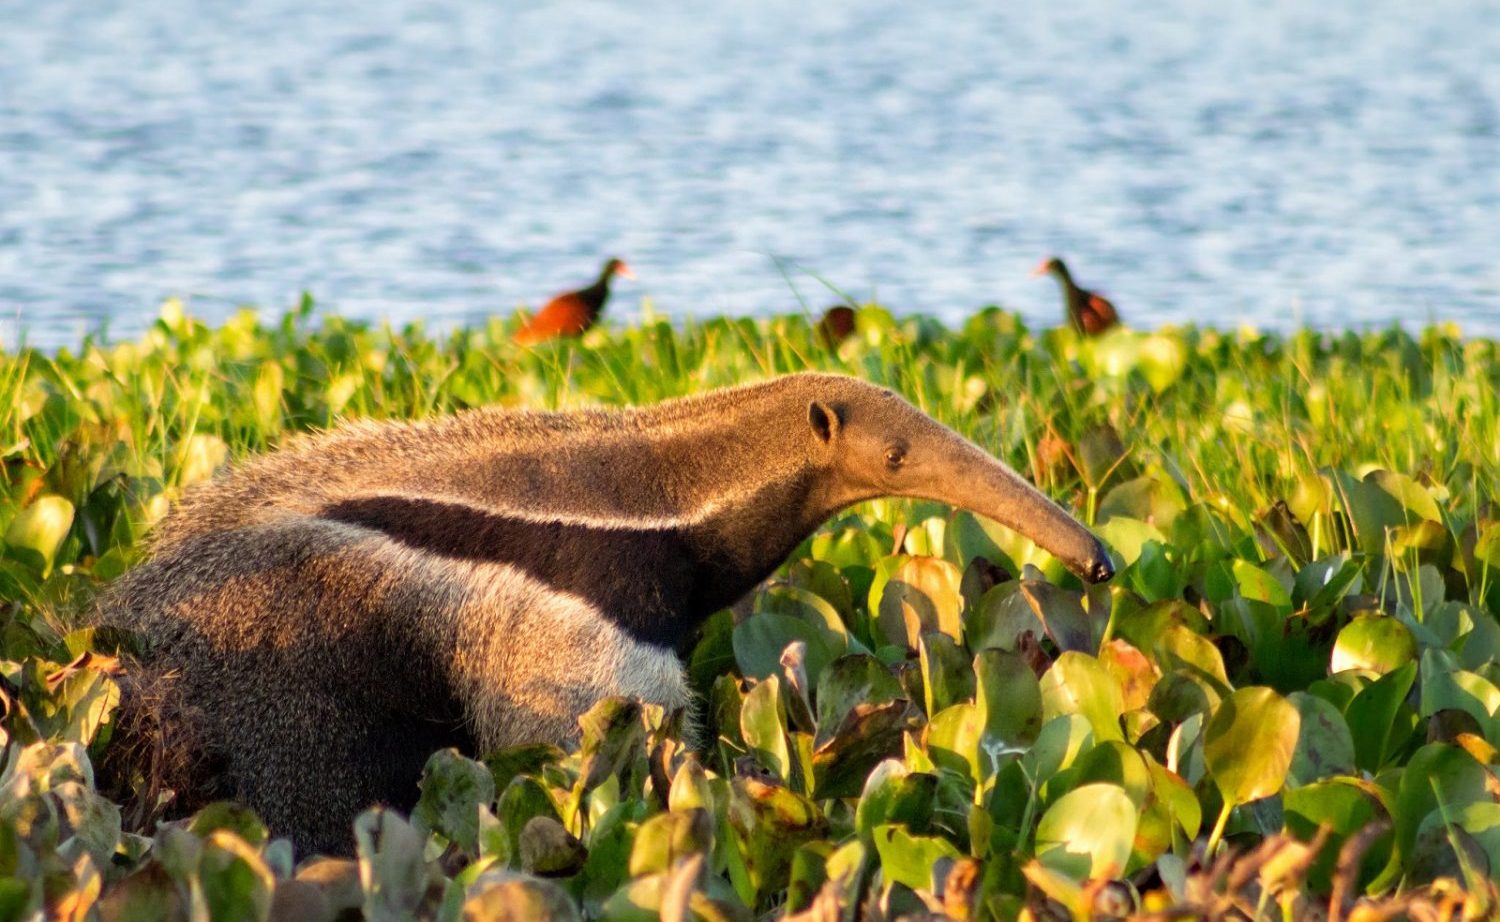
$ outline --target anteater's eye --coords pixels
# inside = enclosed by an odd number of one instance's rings
[[[903,464],[905,460],[906,454],[904,449],[898,446],[893,446],[886,449],[885,460],[887,468],[893,470],[900,468]]]

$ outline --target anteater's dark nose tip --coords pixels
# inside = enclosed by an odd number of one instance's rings
[[[1101,583],[1109,580],[1116,574],[1113,565],[1108,556],[1102,556],[1089,566],[1088,579],[1093,583]]]

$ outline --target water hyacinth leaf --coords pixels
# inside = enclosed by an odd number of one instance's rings
[[[881,762],[868,774],[856,808],[855,827],[860,838],[871,842],[875,828],[884,824],[901,824],[918,833],[926,832],[930,825],[933,803],[937,789],[937,777],[932,773],[910,771],[903,762],[897,759],[888,759]]]
[[[1116,516],[1094,528],[1097,535],[1115,552],[1116,562],[1128,566],[1135,564],[1140,557],[1144,546],[1149,542],[1164,544],[1166,540],[1161,531],[1155,526],[1137,519],[1124,516]]]
[[[1109,740],[1100,743],[1081,755],[1075,764],[1070,780],[1076,786],[1094,783],[1110,783],[1126,791],[1137,811],[1143,810],[1150,796],[1152,786],[1151,777],[1145,758],[1136,749],[1122,741]],[[1049,797],[1058,793],[1049,789]]]
[[[803,589],[832,606],[841,619],[852,619],[854,612],[853,598],[848,581],[838,567],[824,560],[805,558],[795,562],[788,568],[787,579],[791,586]]]
[[[1174,623],[1166,626],[1151,648],[1157,663],[1163,669],[1186,669],[1209,682],[1221,695],[1229,690],[1230,684],[1222,654],[1214,643],[1206,637],[1189,629],[1184,624]]]
[[[254,847],[259,847],[267,841],[269,833],[263,822],[247,807],[227,801],[220,801],[205,806],[192,816],[188,824],[188,831],[202,838],[206,838],[216,831],[230,832]]]
[[[1355,754],[1353,736],[1341,712],[1330,702],[1304,692],[1294,692],[1287,696],[1300,715],[1299,735],[1288,775],[1288,785],[1294,787],[1337,775],[1351,774],[1355,769]]]
[[[1128,568],[1128,583],[1148,602],[1179,599],[1187,584],[1187,575],[1182,568],[1172,560],[1166,547],[1155,541],[1147,541],[1141,548],[1140,554],[1134,563]]]
[[[1295,604],[1317,611],[1330,609],[1349,594],[1358,591],[1361,584],[1360,566],[1346,551],[1309,562],[1298,571],[1294,584],[1293,599]]]
[[[903,642],[913,649],[917,648],[921,634],[940,631],[955,640],[961,639],[963,602],[960,588],[963,573],[953,564],[937,557],[912,557],[905,560],[886,583],[878,607],[878,617],[883,634],[893,642]]]
[[[544,766],[562,761],[565,755],[560,747],[547,743],[533,743],[504,748],[485,755],[482,762],[491,774],[493,791],[503,791],[516,776],[523,774],[539,774]]]
[[[762,767],[784,780],[790,780],[792,766],[786,733],[786,711],[781,698],[780,683],[777,677],[772,676],[756,684],[745,697],[740,717],[740,731],[751,752]]]
[[[1204,730],[1204,756],[1206,768],[1227,805],[1238,805],[1277,793],[1282,787],[1292,760],[1300,730],[1300,714],[1296,708],[1270,688],[1249,687],[1238,690],[1222,701]]]
[[[1334,644],[1329,672],[1339,672],[1349,669],[1369,670],[1382,675],[1416,658],[1416,643],[1411,633],[1401,622],[1390,616],[1366,615],[1354,619],[1341,629]]]
[[[634,700],[620,697],[610,697],[601,700],[591,707],[579,720],[582,738],[580,749],[580,771],[575,790],[575,797],[579,797],[611,776],[622,776],[637,760],[643,760],[645,731],[640,703]]]
[[[1105,493],[1099,504],[1097,515],[1098,521],[1103,522],[1119,515],[1144,522],[1160,529],[1169,529],[1175,518],[1186,506],[1181,488],[1169,477],[1147,474],[1118,484]]]
[[[943,556],[947,559],[964,564],[966,570],[977,560],[988,562],[1009,574],[1017,573],[1017,566],[1005,553],[978,516],[967,511],[960,510],[955,512],[945,532],[945,544]]]
[[[986,751],[996,747],[1005,749],[1027,747],[1035,741],[1042,726],[1042,704],[1040,681],[1021,655],[994,649],[978,651],[973,660],[973,672],[976,684],[977,717],[982,728],[982,748]]]
[[[1100,647],[1100,665],[1113,677],[1120,690],[1125,712],[1140,711],[1151,699],[1151,694],[1161,677],[1161,670],[1138,649],[1121,639],[1114,639]]]
[[[784,889],[788,881],[791,856],[802,843],[814,840],[826,832],[826,823],[820,811],[809,801],[782,785],[763,782],[753,778],[738,777],[732,780],[727,815],[729,826],[743,860],[748,881],[753,893],[752,903],[759,906],[771,894]]]
[[[961,854],[953,844],[940,837],[913,835],[900,825],[888,824],[874,827],[872,838],[879,857],[881,871],[887,881],[897,882],[913,889],[929,890],[933,887],[932,875],[934,866],[943,858],[957,859]]]
[[[481,875],[468,890],[461,909],[464,922],[577,922],[581,918],[574,901],[564,889],[554,882],[512,872],[492,869]]]
[[[467,758],[451,748],[437,751],[428,759],[419,784],[421,794],[412,814],[412,823],[420,830],[437,832],[461,847],[470,855],[478,855],[479,807],[489,805],[495,799],[494,778],[484,764]]]
[[[830,602],[809,589],[786,583],[777,583],[769,587],[757,596],[755,602],[755,612],[789,616],[799,619],[827,632],[830,645],[841,649],[847,641],[847,630],[839,610]],[[832,568],[824,563],[822,571],[827,578]],[[842,584],[842,578],[834,570],[830,576]]]
[[[953,705],[973,698],[975,693],[975,679],[968,656],[949,635],[937,633],[926,633],[918,639],[919,659],[925,695],[925,710],[930,717]]]
[[[229,452],[227,444],[220,438],[211,434],[199,433],[191,436],[184,442],[178,458],[176,485],[181,489],[209,479],[227,461]]]
[[[859,793],[870,767],[901,750],[907,723],[908,703],[903,699],[880,703],[857,703],[845,716],[833,734],[813,751],[811,761],[813,795],[820,799],[855,796]]]
[[[10,548],[30,552],[41,565],[39,570],[44,574],[51,571],[55,556],[72,527],[75,512],[73,504],[64,497],[46,494],[36,498],[12,519],[5,533],[5,542]]]
[[[520,867],[522,833],[530,820],[540,816],[561,822],[556,802],[546,788],[537,780],[529,776],[516,776],[500,794],[494,814],[499,821],[499,826],[488,831],[482,830],[480,836],[483,853],[495,855],[515,867]]]
[[[1190,843],[1198,837],[1202,821],[1202,810],[1196,794],[1184,778],[1156,762],[1153,758],[1147,757],[1145,761],[1152,780],[1152,797],[1157,809],[1165,814],[1182,834],[1182,843]]]
[[[1333,835],[1333,844],[1324,848],[1309,877],[1309,884],[1316,890],[1324,890],[1340,844],[1348,837],[1375,824],[1389,822],[1388,813],[1381,800],[1377,786],[1358,778],[1340,777],[1318,781],[1287,791],[1283,798],[1284,814],[1287,831],[1305,841],[1311,840],[1321,827],[1327,827]],[[1390,855],[1393,841],[1388,829],[1363,857],[1362,866],[1372,870],[1385,864]]]
[[[802,619],[786,615],[760,613],[752,616],[734,627],[732,636],[735,658],[742,674],[749,678],[763,679],[780,674],[782,654],[788,644],[799,641],[807,645],[805,665],[810,681],[816,681],[816,677],[842,649],[832,644],[837,643],[836,636]]]
[[[1080,593],[1067,591],[1043,581],[1024,579],[1019,584],[1020,595],[1026,600],[1050,637],[1061,651],[1092,652],[1095,648],[1093,624],[1082,608]]]
[[[1071,766],[1081,754],[1089,750],[1095,743],[1095,735],[1089,720],[1080,714],[1066,714],[1047,721],[1043,725],[1036,742],[1021,758],[1027,776],[1036,784],[1041,784]]]
[[[1397,717],[1417,674],[1417,663],[1408,662],[1376,680],[1355,695],[1345,710],[1344,716],[1354,738],[1356,763],[1359,768],[1372,772],[1384,765],[1396,747],[1405,741],[1399,732]]]
[[[60,807],[65,829],[71,830],[71,838],[62,843],[63,850],[68,850],[70,841],[83,847],[98,867],[108,867],[121,837],[121,812],[119,807],[84,784],[73,781],[67,781],[54,786],[51,793],[53,801]]]
[[[810,543],[811,559],[826,562],[841,570],[856,566],[870,566],[883,557],[885,551],[874,534],[864,527],[849,527],[817,534]]]
[[[903,697],[903,690],[899,682],[885,666],[871,656],[855,654],[837,658],[823,672],[816,684],[817,725],[816,743],[820,744],[832,738],[845,718],[858,703],[881,704]]]
[[[354,828],[361,883],[364,894],[363,912],[368,919],[404,919],[414,916],[427,892],[430,878],[423,854],[425,838],[397,814],[377,806],[356,817]]]
[[[965,626],[965,641],[971,650],[992,648],[1012,651],[1017,648],[1019,636],[1028,631],[1040,636],[1045,630],[1029,601],[1020,593],[1018,580],[997,585],[982,595]]]
[[[1217,708],[1223,697],[1218,686],[1193,669],[1179,668],[1164,675],[1154,686],[1147,704],[1148,709],[1164,723],[1177,724],[1196,714],[1207,715]]]
[[[1065,714],[1079,714],[1088,720],[1095,737],[1100,740],[1123,740],[1118,717],[1123,711],[1123,695],[1113,677],[1095,658],[1084,653],[1072,651],[1061,654],[1040,681],[1044,721]]]
[[[948,707],[932,717],[925,731],[926,752],[935,765],[979,782],[983,776],[980,758],[980,740],[983,728],[978,709],[970,701]]]
[[[945,544],[945,534],[947,526],[947,519],[941,516],[930,516],[920,520],[908,528],[901,549],[906,553],[915,557],[942,557]]]
[[[1207,620],[1199,610],[1179,599],[1153,603],[1144,607],[1116,605],[1114,635],[1122,638],[1141,651],[1153,651],[1163,632],[1173,625],[1182,625],[1194,633],[1206,633],[1209,628]]]
[[[1036,831],[1036,855],[1042,865],[1080,881],[1112,877],[1122,873],[1130,857],[1137,826],[1136,807],[1125,790],[1114,784],[1094,783],[1076,788],[1055,801],[1042,816]]]
[[[1396,847],[1408,866],[1415,855],[1414,846],[1420,826],[1427,817],[1443,805],[1454,806],[1491,800],[1490,786],[1495,778],[1488,769],[1462,748],[1445,743],[1430,743],[1415,751],[1402,774],[1397,793],[1393,818],[1396,830]]]
[[[713,820],[708,811],[701,808],[693,808],[688,810],[660,813],[643,822],[636,833],[627,871],[631,877],[668,871],[682,858],[711,851],[713,846]]]
[[[602,911],[603,903],[628,880],[629,859],[633,849],[636,826],[635,818],[640,813],[635,803],[622,803],[612,807],[594,821],[587,833],[587,853],[578,878],[581,882],[579,896],[585,913],[591,917],[598,916]],[[520,866],[519,858],[514,864]]]
[[[1423,820],[1417,834],[1418,848],[1431,830],[1448,825],[1460,830],[1473,840],[1487,863],[1489,873],[1500,867],[1500,803],[1490,802],[1472,802],[1435,810]]]
[[[550,816],[538,815],[529,819],[521,829],[518,852],[522,869],[528,873],[551,877],[567,876],[575,873],[583,866],[586,852],[581,842],[565,829],[560,822]]]
[[[798,912],[808,909],[819,892],[828,882],[827,861],[835,846],[828,842],[811,842],[802,846],[793,854],[785,908],[790,912]]]
[[[1483,676],[1470,671],[1445,669],[1434,651],[1423,656],[1421,699],[1421,716],[1426,717],[1446,709],[1463,711],[1474,718],[1486,740],[1493,745],[1500,744],[1500,688]]]
[[[197,876],[209,916],[215,920],[258,922],[266,917],[270,909],[275,882],[272,873],[254,847],[228,830],[218,830],[210,834],[204,845]]]

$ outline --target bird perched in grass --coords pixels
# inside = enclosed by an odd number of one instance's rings
[[[636,278],[628,265],[618,258],[611,258],[605,263],[597,280],[587,287],[555,296],[539,311],[525,322],[513,337],[521,345],[532,345],[555,337],[580,335],[596,323],[609,297],[611,280],[616,274],[631,280]]]
[[[1119,316],[1113,304],[1102,296],[1079,286],[1073,280],[1068,269],[1061,259],[1054,256],[1045,260],[1033,271],[1032,275],[1050,275],[1056,279],[1062,292],[1069,321],[1075,330],[1088,335],[1097,335],[1119,324]]]
[[[836,304],[828,308],[818,322],[816,328],[819,339],[826,348],[834,349],[856,331],[856,315],[853,308],[845,304]]]

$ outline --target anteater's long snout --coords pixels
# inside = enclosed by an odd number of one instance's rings
[[[975,447],[955,463],[951,478],[940,478],[938,487],[945,495],[931,497],[972,511],[992,519],[1027,537],[1049,552],[1080,578],[1093,584],[1112,579],[1115,569],[1105,546],[1090,530],[1007,466]]]

